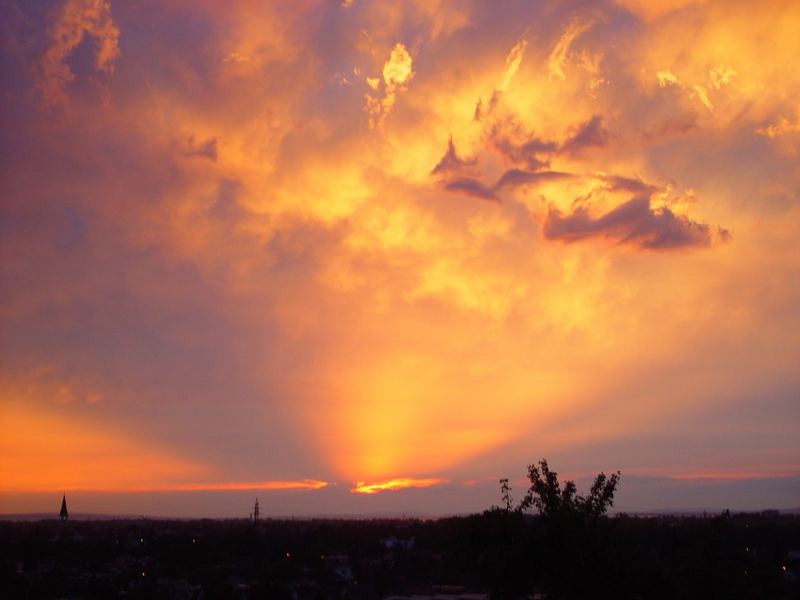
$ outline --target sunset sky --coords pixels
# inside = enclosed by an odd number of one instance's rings
[[[545,456],[560,475],[584,482],[599,470],[623,472],[617,507],[624,510],[800,507],[800,2],[671,0],[563,1],[328,0],[220,2],[213,0],[0,0],[0,153],[0,513],[58,511],[63,491],[77,512],[187,516],[247,516],[257,495],[264,514],[445,514],[481,510],[499,501],[497,478],[509,477],[521,497],[527,465]]]

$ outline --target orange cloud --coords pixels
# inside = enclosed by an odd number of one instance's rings
[[[508,87],[511,81],[518,70],[523,58],[526,46],[528,41],[523,39],[518,42],[509,52],[506,58],[506,67],[502,75],[502,79],[498,89],[501,91],[505,91]]]
[[[783,117],[778,118],[776,122],[765,125],[756,129],[756,133],[770,139],[777,138],[789,134],[800,132],[800,106],[798,106],[795,112],[795,117],[791,119]]]
[[[111,6],[109,0],[68,0],[57,14],[55,22],[52,26],[48,47],[41,59],[40,67],[42,96],[45,103],[51,105],[66,102],[64,87],[76,77],[65,60],[87,35],[95,39],[95,68],[100,72],[111,74],[114,69],[114,64],[120,53],[118,43],[120,31],[111,14]]]
[[[557,43],[552,50],[548,59],[548,67],[551,78],[566,79],[564,71],[571,45],[581,34],[585,32],[594,25],[594,19],[574,19],[569,22]]]
[[[301,491],[316,490],[329,486],[328,482],[313,480],[300,480],[296,481],[276,480],[274,481],[230,482],[186,483],[169,483],[149,485],[131,485],[123,487],[106,487],[102,485],[77,487],[73,486],[65,489],[77,491],[110,492],[183,492],[206,491]],[[50,489],[57,491],[62,488],[55,487]]]
[[[365,109],[370,116],[369,122],[371,127],[376,127],[382,124],[393,108],[397,94],[402,91],[414,75],[412,58],[405,46],[398,42],[391,51],[389,59],[383,65],[382,73],[384,88],[383,98],[379,99],[368,94],[365,97],[367,103]],[[369,87],[374,87],[371,82]]]
[[[425,488],[446,483],[448,480],[435,478],[425,479],[400,478],[386,481],[370,483],[361,482],[357,482],[351,490],[352,493],[363,494],[369,495],[387,491],[393,491],[412,488]]]

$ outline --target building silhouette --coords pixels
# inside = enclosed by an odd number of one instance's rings
[[[66,502],[65,493],[62,498],[62,503],[60,511],[60,518],[63,522],[64,521],[68,520],[69,516]]]
[[[252,515],[253,519],[253,522],[258,522],[260,517],[260,513],[258,500],[257,497],[255,501],[254,510]]]

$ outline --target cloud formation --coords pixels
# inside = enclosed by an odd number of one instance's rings
[[[557,144],[534,137],[523,136],[518,132],[512,133],[504,130],[503,124],[495,124],[488,136],[493,146],[508,160],[514,164],[526,166],[530,170],[535,170],[550,165],[548,156],[557,150]]]
[[[66,100],[64,87],[74,80],[75,76],[67,61],[70,54],[79,46],[86,36],[90,36],[94,43],[94,67],[99,72],[107,74],[113,73],[115,61],[120,55],[118,41],[120,32],[111,14],[111,3],[107,0],[69,0],[62,5],[50,27],[48,46],[41,58],[39,67],[41,79],[40,83],[43,102],[47,105],[63,104]]]
[[[449,173],[457,173],[467,169],[477,164],[476,158],[461,158],[458,154],[451,136],[448,142],[448,148],[445,154],[430,173],[436,175],[441,175]]]
[[[575,18],[568,23],[557,43],[553,48],[548,59],[548,66],[550,77],[565,80],[566,76],[564,70],[570,48],[574,41],[582,34],[594,25],[594,20],[590,18]]]
[[[528,41],[523,39],[518,42],[510,51],[506,59],[506,67],[503,72],[501,82],[498,89],[501,91],[506,91],[511,81],[517,72],[524,56],[525,49]]]
[[[418,498],[421,510],[447,510],[448,486],[372,495],[349,494],[352,482],[449,479],[466,505],[480,510],[494,500],[456,482],[513,474],[530,461],[530,440],[565,470],[636,469],[638,473],[798,473],[798,289],[798,77],[793,65],[800,12],[797,3],[657,2],[490,3],[471,1],[271,2],[10,0],[1,12],[0,183],[0,411],[13,417],[0,462],[18,491],[92,486],[100,475],[115,489],[181,489],[212,504],[241,485],[275,482],[331,482],[311,494],[297,492],[308,511],[330,501],[349,514]],[[25,506],[23,491],[6,492],[2,506]],[[109,491],[92,500],[115,512]],[[280,509],[281,490],[264,499]],[[59,430],[80,441],[67,449]],[[67,455],[72,468],[52,470]],[[238,515],[238,495],[225,508]]]
[[[494,189],[499,191],[505,188],[514,188],[533,185],[544,182],[569,177],[569,175],[565,173],[549,171],[545,171],[533,172],[520,169],[510,169],[502,174],[502,175],[495,185]]]
[[[596,147],[602,147],[608,144],[609,140],[609,132],[604,128],[603,119],[600,115],[594,115],[590,119],[578,126],[576,131],[562,146],[563,151],[574,154],[582,151],[587,148]]]
[[[402,91],[414,75],[412,58],[405,46],[398,42],[391,51],[389,58],[384,64],[382,70],[384,93],[383,98],[379,99],[369,94],[365,94],[366,102],[365,110],[369,115],[369,123],[371,128],[381,126],[393,108],[398,93]],[[370,86],[377,91],[376,87],[380,83],[370,79]]]
[[[351,491],[352,493],[369,495],[383,492],[414,488],[425,488],[446,483],[447,480],[436,478],[419,479],[407,478],[400,478],[383,482],[369,483],[361,482],[357,482]]]
[[[626,244],[650,250],[670,250],[688,247],[706,247],[716,240],[726,241],[729,237],[729,233],[722,229],[715,230],[706,224],[695,222],[684,216],[674,214],[668,207],[653,209],[649,196],[641,196],[633,198],[602,215],[593,218],[586,207],[578,206],[569,214],[562,214],[557,208],[548,211],[543,230],[544,234],[548,239],[574,242],[595,237],[609,238],[621,244]]]
[[[468,195],[485,200],[496,201],[500,202],[493,189],[486,186],[476,179],[467,177],[460,177],[447,181],[444,185],[444,189],[454,192],[461,192]]]

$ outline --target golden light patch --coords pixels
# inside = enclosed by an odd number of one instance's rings
[[[382,75],[384,86],[384,94],[382,99],[368,94],[364,96],[366,103],[365,110],[369,116],[369,124],[371,128],[381,126],[392,109],[398,93],[404,90],[406,85],[414,76],[412,57],[405,46],[398,42],[391,51],[389,58],[384,64],[382,70]],[[367,82],[377,92],[377,88],[368,77]]]
[[[418,285],[408,294],[411,299],[434,297],[445,297],[454,305],[465,310],[476,311],[489,317],[502,318],[507,315],[514,301],[525,295],[529,287],[526,283],[508,275],[472,268],[452,259],[440,258],[430,263],[422,273]]]
[[[350,491],[353,493],[370,495],[382,492],[413,488],[425,488],[446,483],[446,479],[434,479],[436,478],[424,479],[400,478],[386,481],[370,483],[361,482],[357,482]]]
[[[673,84],[685,89],[687,106],[704,106],[708,111],[707,127],[723,128],[740,118],[758,122],[773,117],[775,108],[785,104],[785,99],[795,96],[800,88],[800,80],[784,68],[794,53],[797,26],[800,21],[800,5],[792,2],[761,3],[756,11],[726,3],[668,2],[664,5],[680,4],[690,14],[697,18],[682,18],[683,12],[668,14],[650,24],[647,35],[630,49],[637,57],[641,76],[660,85]],[[666,80],[656,74],[670,72],[679,76],[680,81]]]
[[[510,51],[506,58],[506,67],[502,75],[502,79],[499,88],[501,91],[505,91],[519,68],[522,61],[527,44],[527,40],[522,39],[518,42]]]
[[[663,70],[665,71],[660,71],[656,74],[659,86],[664,87],[677,84],[678,82],[678,78],[675,74],[668,70]]]
[[[392,50],[389,58],[383,66],[382,74],[384,83],[388,90],[406,84],[413,76],[412,59],[406,47],[401,43],[397,43]]]

